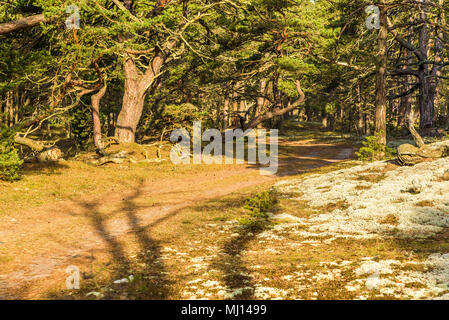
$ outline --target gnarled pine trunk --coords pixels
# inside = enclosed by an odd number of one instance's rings
[[[153,60],[151,66],[141,75],[131,54],[127,54],[127,55],[124,65],[125,83],[123,100],[122,104],[122,108],[118,116],[117,121],[115,136],[121,143],[125,143],[134,142],[137,126],[141,118],[146,94],[149,87],[152,85],[155,78],[159,73],[162,66],[165,61],[165,56],[161,51]]]

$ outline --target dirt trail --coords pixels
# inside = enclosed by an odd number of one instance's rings
[[[145,228],[174,214],[181,209],[212,199],[224,196],[252,186],[275,182],[285,176],[291,176],[321,166],[353,157],[353,149],[346,146],[319,144],[312,144],[307,141],[282,143],[288,152],[280,155],[279,172],[276,176],[263,176],[252,166],[223,166],[223,170],[186,175],[163,180],[142,182],[135,190],[119,193],[96,195],[73,201],[61,201],[0,218],[0,251],[7,254],[7,259],[0,260],[0,299],[29,298],[38,298],[64,276],[66,278],[65,269],[77,257],[88,257],[90,252],[110,249],[118,238],[138,228]]]

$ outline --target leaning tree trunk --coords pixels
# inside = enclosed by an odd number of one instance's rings
[[[105,155],[104,147],[102,141],[101,119],[100,118],[100,102],[102,98],[103,98],[105,94],[107,89],[107,85],[104,85],[97,93],[91,96],[92,115],[93,119],[93,136],[94,144],[99,153]]]
[[[39,162],[57,161],[61,159],[63,154],[61,150],[55,146],[47,148],[41,143],[37,141],[28,138],[22,137],[19,135],[15,135],[14,142],[21,145],[26,146],[33,150],[36,153],[38,153],[36,160]]]
[[[159,53],[153,60],[151,65],[144,74],[140,74],[138,70],[131,54],[127,54],[124,65],[125,83],[122,107],[117,119],[116,130],[115,135],[119,142],[126,143],[134,142],[137,126],[141,118],[147,89],[152,85],[155,78],[159,73],[161,68],[165,61],[165,56],[163,53]]]
[[[277,116],[281,116],[299,107],[305,100],[305,95],[301,88],[299,80],[296,80],[296,88],[300,97],[297,100],[287,107],[283,108],[282,103],[278,94],[277,83],[277,77],[273,81],[273,91],[275,99],[275,108],[269,111],[254,118],[245,125],[243,129],[251,129],[255,128],[260,124],[265,121],[272,119]]]
[[[39,15],[35,15],[23,18],[13,21],[5,23],[0,24],[0,35],[2,35],[32,27],[39,25],[39,24],[47,21],[43,14],[37,14]]]
[[[430,144],[426,145],[422,138],[416,130],[414,126],[415,119],[412,111],[410,113],[407,120],[407,124],[408,128],[414,139],[416,144],[419,147],[416,147],[410,144],[403,144],[399,146],[397,151],[398,157],[398,162],[402,165],[414,165],[421,162],[431,159],[436,159],[449,156],[449,145],[447,142]]]

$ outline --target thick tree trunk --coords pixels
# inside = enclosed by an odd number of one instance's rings
[[[145,98],[148,88],[152,85],[155,78],[159,73],[161,68],[165,61],[165,56],[160,52],[153,60],[151,65],[144,74],[140,74],[131,55],[127,55],[124,65],[125,82],[122,108],[118,116],[115,135],[119,142],[124,143],[135,142],[135,136],[138,124],[142,115]]]
[[[378,38],[378,50],[377,65],[376,88],[376,99],[375,132],[381,135],[379,143],[386,144],[386,113],[387,103],[386,80],[387,58],[387,33],[388,35],[385,6],[383,1],[380,2],[384,5],[380,9],[380,28]]]
[[[117,137],[120,142],[127,143],[135,141],[135,135],[138,123],[142,114],[146,90],[142,90],[140,86],[141,81],[141,77],[138,73],[138,71],[132,58],[129,58],[125,63],[124,70],[125,76],[124,97],[123,95],[122,107],[117,119],[116,132],[115,136]]]

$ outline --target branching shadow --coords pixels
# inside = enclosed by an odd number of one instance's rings
[[[247,224],[237,226],[235,231],[239,235],[236,237],[232,237],[224,243],[216,260],[210,264],[210,268],[220,270],[223,275],[223,281],[230,294],[232,299],[254,299],[255,286],[250,275],[252,271],[247,268],[242,258],[244,252],[255,238],[261,233],[270,227],[271,223],[267,218],[260,217],[253,220],[249,220]],[[278,210],[275,204],[271,209],[272,212]],[[243,207],[243,202],[239,207]],[[220,205],[216,207],[222,207]]]
[[[130,226],[140,246],[141,250],[138,256],[139,261],[145,265],[144,269],[140,271],[140,275],[137,281],[140,281],[142,286],[144,286],[138,289],[143,292],[151,293],[151,297],[159,299],[168,299],[171,293],[171,283],[165,276],[166,270],[163,264],[159,259],[161,256],[161,247],[158,241],[151,238],[148,234],[148,227],[143,227],[140,220],[136,214],[136,206],[132,201],[133,199],[138,198],[140,191],[139,189],[124,201],[122,209],[126,214]],[[161,221],[160,219],[157,223]]]
[[[223,249],[223,254],[220,255],[219,258],[211,263],[211,268],[216,268],[223,273],[223,281],[227,289],[236,295],[232,298],[243,299],[252,299],[255,288],[250,275],[250,271],[244,264],[241,257],[242,252],[245,251],[250,242],[263,230],[259,229],[252,232],[249,232],[249,230],[243,229],[240,232],[238,237],[231,239],[224,244]]]
[[[64,169],[69,169],[70,167],[62,161],[48,161],[50,162],[38,163],[24,163],[22,166],[21,170],[21,174],[26,175],[35,175],[36,173],[50,175],[60,175],[61,173],[60,171]]]
[[[104,299],[116,299],[123,296],[123,293],[127,299],[168,299],[172,292],[171,287],[172,283],[166,278],[167,273],[164,265],[161,261],[161,247],[158,241],[154,240],[149,234],[149,228],[163,221],[166,217],[158,220],[149,225],[144,227],[136,212],[143,207],[135,205],[134,200],[142,196],[142,183],[135,190],[132,194],[123,199],[123,203],[119,208],[108,215],[112,217],[118,213],[124,213],[130,230],[123,235],[133,235],[137,241],[139,247],[139,251],[137,255],[132,257],[128,257],[123,242],[118,240],[113,231],[109,230],[107,224],[108,217],[100,211],[101,202],[77,202],[84,210],[83,215],[89,219],[96,232],[106,244],[107,250],[111,255],[111,259],[108,271],[110,278],[107,283],[102,285],[113,290],[106,290],[104,294]],[[114,280],[127,279],[124,283],[113,283]]]

